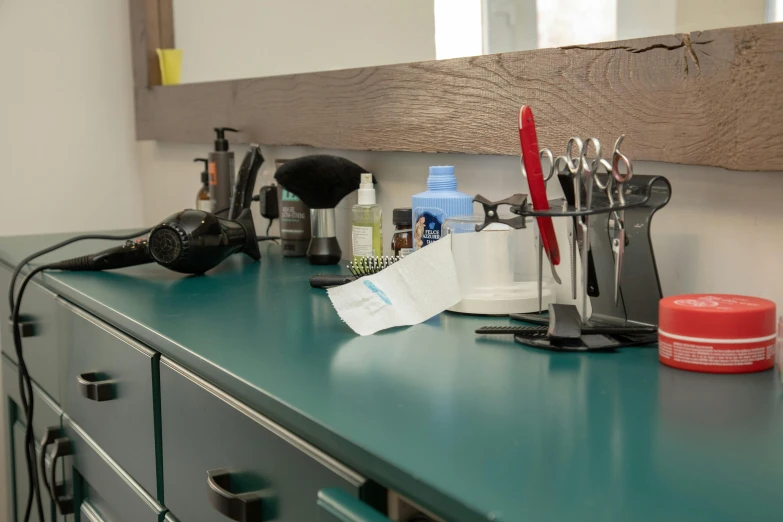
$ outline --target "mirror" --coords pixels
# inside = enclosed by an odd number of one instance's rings
[[[228,80],[442,59],[541,48],[556,47],[754,24],[783,19],[783,0],[523,0],[227,0],[219,2],[208,0],[173,0],[175,45],[183,50],[181,83]]]

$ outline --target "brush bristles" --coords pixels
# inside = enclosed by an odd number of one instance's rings
[[[358,278],[363,276],[375,274],[401,260],[402,258],[398,256],[370,256],[366,257],[362,257],[353,261],[348,264],[348,269],[354,277]]]

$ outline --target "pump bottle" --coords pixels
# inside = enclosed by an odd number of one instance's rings
[[[234,168],[234,152],[229,150],[229,143],[225,136],[225,132],[239,132],[235,129],[226,127],[220,127],[213,129],[216,133],[216,139],[214,143],[214,150],[208,154],[209,189],[213,212],[220,214],[224,209],[228,210],[230,206],[235,173]]]
[[[202,210],[206,212],[212,212],[212,205],[209,193],[209,187],[208,160],[204,158],[193,158],[194,162],[204,162],[204,169],[201,175],[202,186],[197,193],[196,198],[196,204],[194,208],[198,210]]]

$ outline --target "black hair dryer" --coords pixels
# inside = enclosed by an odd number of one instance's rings
[[[238,173],[230,215],[233,219],[223,219],[202,210],[184,210],[170,216],[154,227],[147,237],[127,242],[123,245],[91,255],[58,262],[51,268],[74,271],[96,271],[120,268],[155,262],[174,271],[191,274],[202,274],[216,266],[230,255],[241,252],[258,261],[261,257],[256,236],[250,205],[257,174],[264,160],[257,146],[253,146],[245,157]]]
[[[201,274],[213,268],[229,256],[238,252],[245,253],[255,260],[259,260],[261,256],[257,243],[251,211],[245,208],[236,220],[231,220],[219,218],[213,214],[198,210],[184,210],[169,217],[154,228],[150,233],[147,240],[149,254],[154,261],[165,267],[178,272],[193,274]]]

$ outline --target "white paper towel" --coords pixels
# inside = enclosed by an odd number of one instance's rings
[[[358,334],[365,336],[391,327],[418,324],[440,313],[459,302],[461,298],[454,261],[451,250],[451,236],[447,235],[424,248],[418,250],[375,275],[363,277],[351,283],[329,289],[328,294],[334,307],[343,321]]]

